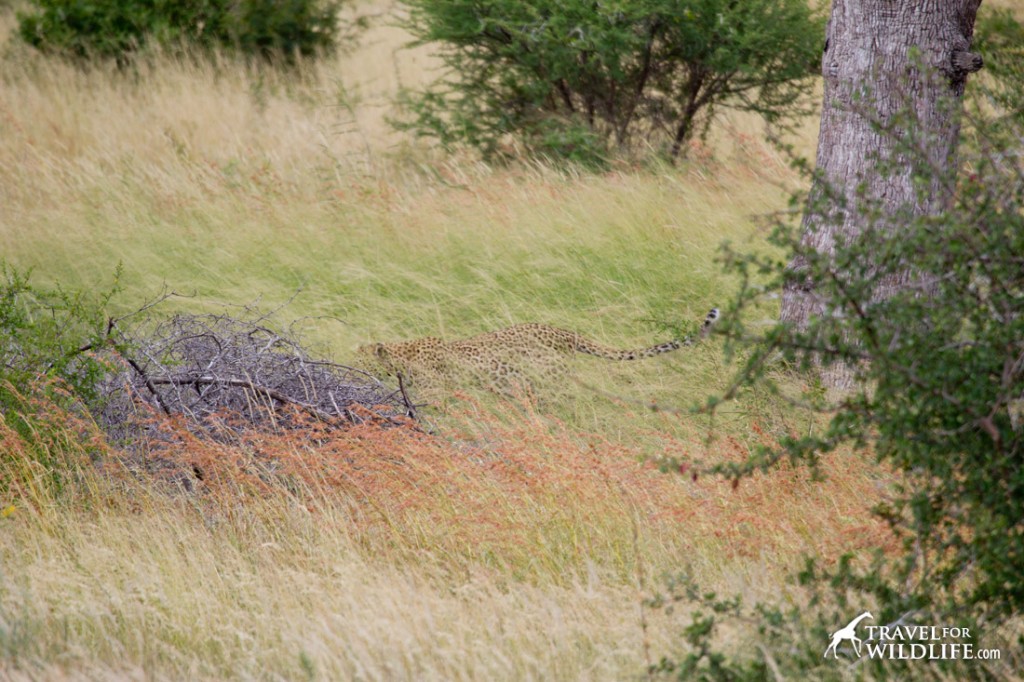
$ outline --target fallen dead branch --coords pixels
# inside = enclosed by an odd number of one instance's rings
[[[287,428],[292,422],[286,407],[303,413],[334,429],[374,419],[401,425],[415,417],[415,408],[403,388],[393,391],[371,375],[359,369],[311,357],[294,335],[271,328],[262,317],[251,321],[225,315],[177,315],[169,319],[124,330],[116,320],[109,325],[116,368],[103,384],[97,419],[114,441],[129,442],[137,437],[142,424],[157,414],[181,418],[193,433],[223,433],[224,415],[230,413],[234,430]]]

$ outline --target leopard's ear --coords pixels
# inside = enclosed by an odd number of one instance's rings
[[[381,359],[386,359],[388,353],[386,347],[381,343],[377,343],[372,345],[372,351],[374,355]]]

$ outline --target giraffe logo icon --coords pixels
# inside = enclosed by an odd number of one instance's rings
[[[829,651],[832,651],[835,658],[838,658],[837,647],[842,641],[847,640],[851,642],[858,657],[861,655],[861,648],[862,640],[857,636],[856,629],[857,625],[863,620],[867,618],[874,619],[870,612],[864,612],[852,620],[849,624],[831,634],[831,642],[823,657],[827,657]]]

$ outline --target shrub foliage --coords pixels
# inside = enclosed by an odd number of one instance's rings
[[[923,195],[939,187],[946,210],[940,215],[916,215],[913,205],[894,211],[881,200],[860,196],[856,207],[835,207],[836,193],[825,191],[806,206],[825,223],[845,209],[862,213],[866,227],[855,239],[839,243],[833,256],[806,249],[788,224],[779,226],[772,240],[808,262],[808,272],[790,270],[771,258],[733,256],[733,264],[745,277],[757,272],[773,274],[775,286],[811,277],[827,311],[803,329],[781,324],[770,331],[747,365],[742,381],[765,380],[770,358],[780,357],[789,365],[804,369],[840,362],[855,370],[860,388],[842,399],[823,434],[783,440],[783,450],[765,454],[764,465],[784,455],[812,461],[844,442],[871,446],[880,460],[889,461],[909,476],[889,507],[878,510],[907,540],[907,571],[912,571],[914,588],[901,592],[907,604],[950,609],[975,606],[988,615],[1013,613],[1024,607],[1024,586],[1019,569],[1024,553],[1024,471],[1018,465],[1024,453],[1024,176],[1021,149],[1024,129],[1008,135],[1004,113],[976,107],[969,117],[974,137],[961,167],[941,167],[929,158],[928,140],[909,109],[889,120],[874,123],[880,133],[896,139],[898,164],[879,158],[881,172],[914,174]],[[875,292],[912,269],[911,284],[889,298],[876,300]],[[749,278],[736,307],[743,309],[762,294]],[[734,335],[746,336],[737,325]]]
[[[726,251],[728,263],[744,283],[723,328],[733,349],[750,351],[730,395],[754,385],[782,392],[787,383],[776,380],[796,369],[805,376],[838,363],[854,371],[857,388],[833,404],[819,389],[787,397],[828,414],[827,426],[819,432],[789,433],[775,447],[763,447],[747,461],[713,468],[735,480],[787,458],[817,466],[821,456],[844,444],[872,450],[878,459],[903,473],[889,501],[874,509],[901,541],[898,552],[878,553],[872,562],[849,555],[836,566],[823,569],[812,564],[799,577],[812,595],[809,609],[784,611],[758,604],[762,652],[745,661],[714,650],[709,639],[716,623],[739,611],[735,603],[687,585],[680,598],[702,603],[687,636],[692,651],[679,660],[664,661],[659,670],[711,679],[760,679],[766,669],[783,662],[792,673],[822,679],[842,676],[835,665],[820,658],[829,634],[861,610],[872,609],[875,624],[952,624],[997,637],[999,623],[1018,617],[1024,607],[1024,525],[1024,322],[1024,130],[1010,113],[991,104],[1021,102],[1022,83],[996,74],[994,83],[973,90],[980,102],[966,108],[970,138],[960,167],[937,166],[911,109],[888,120],[873,122],[879,133],[897,141],[896,159],[877,159],[882,173],[912,173],[924,196],[940,187],[946,210],[940,215],[918,215],[911,205],[894,211],[881,200],[858,195],[856,206],[835,205],[845,193],[827,189],[808,200],[798,197],[793,204],[817,214],[823,224],[840,219],[842,211],[858,211],[867,227],[853,239],[838,241],[834,255],[820,254],[805,247],[792,225],[782,220],[771,239],[788,254],[805,259],[807,270],[789,270],[784,259]],[[810,277],[826,311],[803,328],[781,323],[757,335],[742,325],[742,314],[771,290]],[[930,675],[929,665],[895,661],[871,661],[876,676]],[[960,667],[948,662],[953,678],[995,679],[1000,669],[972,660]],[[904,282],[909,268],[911,285],[880,301],[875,292],[896,278]],[[1021,640],[1002,649],[1012,658]]]
[[[110,289],[97,293],[38,287],[31,284],[29,274],[15,269],[0,260],[0,384],[26,391],[32,382],[41,379],[52,379],[64,384],[75,394],[88,402],[98,397],[100,384],[106,372],[106,367],[93,351],[105,345],[109,330],[105,307],[119,291],[119,271]],[[6,392],[0,392],[0,409],[7,407]]]
[[[40,49],[67,54],[80,58],[113,57],[123,62],[141,47],[153,43],[168,48],[176,48],[184,45],[208,48],[216,47],[236,50],[243,54],[271,58],[281,56],[289,60],[296,55],[311,56],[334,49],[339,36],[338,11],[340,2],[333,0],[186,0],[182,2],[163,0],[102,0],[91,2],[80,0],[34,0],[35,12],[19,14],[19,34],[26,42]]]
[[[402,124],[447,145],[465,143],[492,157],[509,152],[509,142],[521,145],[532,153],[593,163],[612,151],[655,145],[676,158],[689,138],[705,129],[718,106],[758,112],[772,123],[803,108],[810,74],[819,68],[822,24],[804,0],[622,0],[610,3],[582,0],[526,2],[519,0],[499,0],[484,3],[464,0],[406,0],[410,10],[408,26],[420,43],[436,44],[448,73],[425,91],[409,95],[410,118]]]

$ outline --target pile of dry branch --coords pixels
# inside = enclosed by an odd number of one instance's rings
[[[212,423],[221,431],[228,415],[235,429],[287,428],[290,415],[303,414],[334,428],[373,419],[396,424],[416,415],[403,391],[390,389],[374,377],[358,369],[310,357],[294,336],[265,326],[266,319],[244,320],[225,315],[178,315],[162,321],[125,330],[112,324],[112,334],[118,337],[114,369],[104,383],[95,413],[99,422],[113,442],[130,442],[136,438],[141,424],[152,421],[153,416],[179,417],[192,432],[209,434]]]

